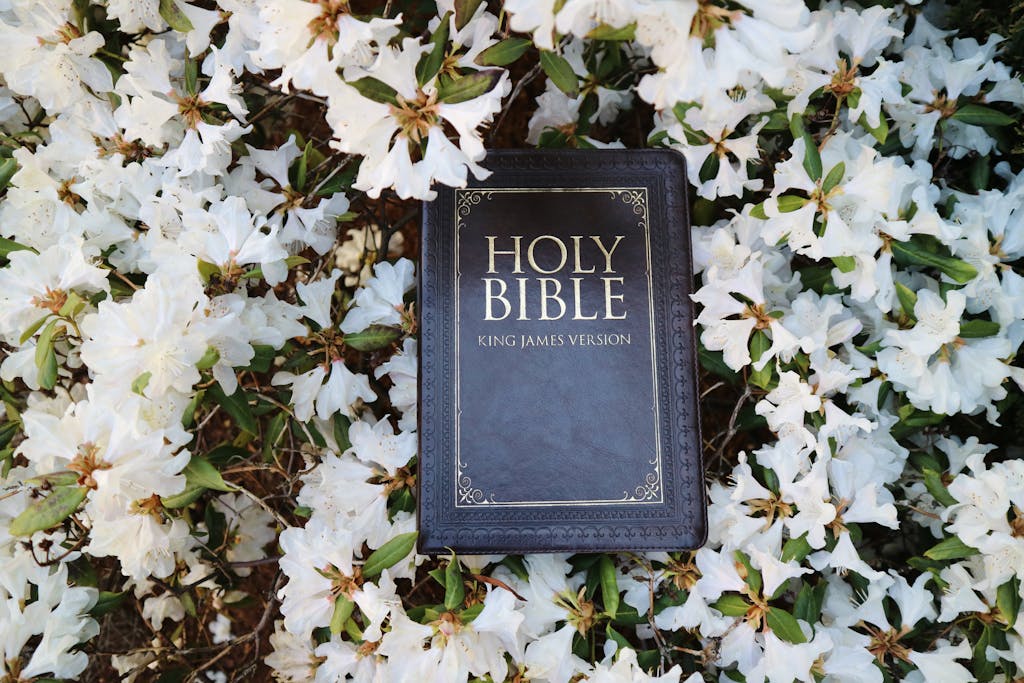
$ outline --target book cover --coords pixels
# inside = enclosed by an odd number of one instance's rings
[[[707,535],[691,292],[692,272],[683,156],[667,150],[517,150],[489,152],[485,165],[493,174],[464,188],[439,188],[437,199],[424,205],[420,291],[419,552],[508,553],[559,551],[674,550],[700,546]]]

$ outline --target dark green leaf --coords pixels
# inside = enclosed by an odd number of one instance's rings
[[[718,601],[711,606],[726,616],[735,617],[744,616],[751,606],[743,597],[737,594],[725,594],[720,597]]]
[[[803,162],[803,166],[812,180],[817,181],[822,177],[822,165],[820,155],[812,135],[806,129],[801,115],[794,115],[790,121],[790,129],[794,139],[801,139],[804,141],[805,155]]]
[[[383,82],[375,78],[367,76],[357,80],[347,83],[353,87],[364,97],[376,102],[398,106],[397,93],[395,89]]]
[[[543,49],[540,54],[540,63],[545,73],[553,83],[569,97],[574,98],[578,95],[579,87],[578,77],[566,59],[554,52]]]
[[[822,192],[827,194],[837,186],[841,182],[845,172],[845,162],[840,162],[831,169],[822,184]]]
[[[424,54],[418,62],[415,70],[418,84],[422,86],[429,82],[439,71],[444,61],[448,42],[451,12],[443,14],[439,25],[432,35],[430,43],[433,47],[430,52]]]
[[[977,156],[972,162],[968,170],[968,178],[972,189],[976,192],[988,189],[990,180],[991,171],[990,160],[988,156]]]
[[[456,30],[460,30],[465,27],[475,14],[483,0],[455,0],[454,5]]]
[[[952,118],[966,124],[978,126],[1010,126],[1016,123],[1014,118],[1000,111],[978,104],[970,103],[958,108],[956,112],[952,115]]]
[[[227,492],[235,491],[236,488],[225,482],[220,473],[208,460],[200,456],[193,455],[189,463],[183,471],[186,477],[187,484],[196,485],[209,489]]]
[[[18,169],[17,161],[13,157],[9,157],[0,161],[0,192],[7,187],[11,179]],[[2,246],[0,246],[0,255],[4,255],[2,252]]]
[[[64,486],[55,488],[49,496],[34,501],[10,523],[9,531],[12,536],[28,536],[37,531],[49,529],[60,523],[77,510],[89,491],[88,487],[74,486]]]
[[[977,269],[972,265],[954,257],[937,253],[915,239],[903,242],[894,240],[891,244],[892,254],[899,260],[912,264],[936,268],[960,284],[965,284],[977,276]]]
[[[367,578],[374,578],[384,570],[393,566],[411,553],[416,543],[417,532],[414,531],[399,535],[392,539],[370,554],[363,566],[362,575]]]
[[[347,416],[337,412],[333,419],[333,436],[338,446],[339,452],[343,452],[350,448],[352,444],[349,438],[349,429],[351,425],[351,419]]]
[[[167,23],[170,27],[176,31],[184,33],[192,31],[194,27],[190,20],[180,8],[175,0],[160,0],[159,5],[159,14]]]
[[[813,588],[808,584],[803,584],[799,592],[795,601],[793,613],[796,618],[813,624],[819,622],[826,586],[824,582]]]
[[[958,336],[962,338],[978,338],[994,336],[998,334],[1001,328],[1000,324],[996,322],[978,319],[974,319],[961,322]]]
[[[100,591],[98,599],[96,603],[89,611],[89,615],[95,618],[102,616],[112,611],[121,605],[124,601],[125,593],[123,592]]]
[[[915,315],[915,308],[917,301],[917,294],[906,286],[899,282],[895,282],[895,290],[902,309],[905,315],[912,320],[916,320]]]
[[[475,57],[475,63],[484,66],[505,66],[515,61],[525,53],[532,43],[529,39],[521,38],[507,38],[484,50]]]
[[[602,599],[605,613],[611,616],[617,614],[620,601],[620,597],[617,579],[618,573],[613,560],[607,555],[602,555],[599,564],[600,579]]]
[[[937,560],[962,559],[978,554],[978,550],[963,543],[963,542],[958,536],[952,536],[942,541],[923,553],[926,558]]]
[[[241,387],[229,397],[225,394],[218,382],[209,387],[208,391],[212,397],[232,418],[238,427],[255,435],[259,433],[259,428],[248,402],[247,396]]]
[[[385,348],[400,338],[402,334],[400,328],[381,325],[372,325],[363,331],[344,335],[344,344],[359,351],[370,351]]]
[[[782,562],[796,561],[801,562],[813,550],[807,539],[806,533],[796,538],[791,538],[787,540],[783,547],[781,557]]]
[[[254,352],[254,356],[250,361],[247,369],[260,373],[264,373],[269,371],[277,351],[270,345],[254,344],[252,347]]]
[[[859,120],[859,124],[873,136],[877,140],[879,144],[884,145],[888,137],[889,129],[889,125],[884,113],[880,112],[879,117],[879,125],[876,127],[871,127],[868,123],[865,115],[863,113]]]
[[[1016,622],[1021,607],[1020,586],[1020,582],[1018,578],[1014,577],[998,587],[997,592],[996,604],[1005,624],[1007,628],[1012,627]]]
[[[452,553],[445,571],[445,588],[444,605],[447,610],[452,611],[462,606],[465,595],[461,567],[456,555]]]
[[[778,607],[771,607],[767,613],[767,624],[776,636],[785,641],[796,644],[805,643],[807,639],[800,627],[796,618],[788,612]]]
[[[923,471],[924,482],[926,487],[929,492],[939,503],[947,507],[957,504],[956,499],[951,495],[943,482],[939,473],[929,469]]]
[[[58,366],[53,342],[53,338],[58,320],[54,319],[45,326],[38,339],[35,351],[35,363],[38,369],[38,381],[41,388],[49,390],[55,386],[58,375]]]
[[[180,493],[165,497],[161,497],[161,505],[167,509],[178,509],[186,507],[198,499],[207,489],[201,485],[186,483],[184,490]]]
[[[497,69],[490,69],[464,75],[456,79],[442,85],[438,89],[438,100],[451,104],[455,104],[471,100],[488,92],[496,86],[504,71]]]
[[[606,624],[606,635],[608,639],[616,643],[619,649],[632,649],[632,646],[626,638],[616,630],[613,628],[611,623]]]
[[[741,564],[744,567],[746,575],[744,580],[754,594],[760,594],[762,587],[762,578],[760,572],[751,565],[748,555],[738,550],[734,552],[734,556]]]

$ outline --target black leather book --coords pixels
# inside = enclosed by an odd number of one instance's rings
[[[484,164],[493,174],[462,189],[439,188],[437,199],[424,205],[420,291],[419,551],[423,553],[517,553],[558,551],[673,550],[698,547],[707,537],[691,293],[692,274],[684,163],[682,156],[665,150],[521,151],[490,151]]]

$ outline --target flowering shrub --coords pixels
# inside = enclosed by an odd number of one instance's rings
[[[0,648],[0,681],[87,680],[478,681],[1011,681],[1024,675],[1024,465],[1021,460],[1024,312],[1023,82],[998,60],[1000,38],[959,38],[935,5],[743,0],[539,0],[349,3],[345,0],[9,0],[0,4],[0,379]],[[710,509],[710,541],[698,552],[607,555],[425,558],[415,553],[416,421],[415,200],[432,198],[432,186],[485,177],[487,145],[551,147],[662,146],[685,154],[692,186]]]

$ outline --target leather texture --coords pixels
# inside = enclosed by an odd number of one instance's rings
[[[420,291],[419,551],[423,553],[509,553],[687,549],[702,545],[707,533],[699,423],[692,305],[689,298],[692,279],[683,157],[666,150],[518,150],[490,152],[484,164],[493,174],[462,189],[438,188],[438,199],[424,205]]]

